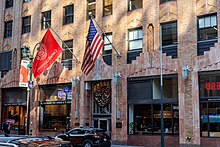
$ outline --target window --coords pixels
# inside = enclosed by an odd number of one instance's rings
[[[6,0],[6,8],[14,7],[13,6],[13,0]]]
[[[128,80],[127,93],[128,101],[128,115],[129,113],[128,122],[128,134],[148,134],[160,135],[161,131],[160,120],[160,114],[161,106],[159,102],[161,98],[160,91],[160,78],[157,76],[153,76],[151,77],[143,77],[134,79],[130,78]],[[178,134],[179,130],[179,125],[178,90],[178,84],[177,75],[170,76],[164,76],[164,84],[163,89],[164,97],[164,106],[163,104],[164,110],[164,133],[168,135]]]
[[[104,16],[109,15],[113,14],[112,13],[112,0],[104,0]]]
[[[62,61],[67,61],[71,60],[72,62],[72,58],[73,46],[73,40],[67,40],[69,41],[64,41],[65,44],[63,44],[63,50],[62,57]],[[68,48],[64,45],[66,44],[68,47]]]
[[[142,32],[142,28],[139,29],[129,30],[129,51],[134,50],[141,50],[143,46],[143,42],[142,44],[143,39]]]
[[[107,33],[105,37],[104,35],[104,41],[103,54],[111,54],[112,52],[112,44],[111,46],[112,40],[112,33]]]
[[[64,8],[64,14],[63,23],[64,25],[68,24],[73,23],[74,13],[74,5],[70,5],[65,7]]]
[[[200,103],[200,117],[201,135],[203,137],[220,137],[220,91],[220,72],[218,71],[214,71],[216,72],[203,72],[199,73],[199,77]]]
[[[32,1],[30,0],[23,0],[23,3],[30,2]]]
[[[128,10],[131,11],[137,9],[142,8],[142,0],[128,0]]]
[[[12,36],[12,21],[7,21],[9,22],[5,22],[5,29],[4,34],[4,38],[7,38]]]
[[[177,22],[168,22],[170,23],[161,24],[162,26],[162,46],[174,45],[177,44]]]
[[[0,66],[1,78],[10,70],[12,69],[12,51],[9,51],[5,52],[1,52],[0,55],[1,63],[0,61]]]
[[[214,15],[212,15],[201,17],[198,19],[198,40],[200,41],[205,40],[216,39],[217,37],[217,18],[216,14]]]
[[[157,134],[159,135],[161,132],[161,115],[160,111],[161,109],[161,105],[159,104],[139,104],[135,105],[131,104],[129,106],[129,124],[128,133],[131,134]],[[167,103],[163,105],[164,109],[163,113],[164,115],[164,133],[168,135],[169,134],[171,135],[180,133],[179,132],[179,113],[178,109],[179,109],[177,104],[171,104]]]
[[[69,121],[70,120],[66,119],[70,117],[71,110],[70,112],[71,108],[72,91],[71,91],[66,95],[63,91],[64,88],[67,87],[70,89],[71,89],[71,85],[50,85],[52,86],[43,87],[43,86],[40,88],[41,92],[41,99],[40,103],[41,105],[40,114],[41,112],[40,119],[40,126],[41,130],[51,130],[64,131],[68,125]],[[67,104],[66,101],[66,97],[67,99]]]
[[[31,16],[26,16],[28,17],[23,17],[22,20],[22,34],[29,33],[31,30]]]
[[[96,0],[87,0],[88,3],[87,10],[88,8],[87,13],[87,19],[89,19],[89,17],[90,13],[94,18],[96,14],[95,10],[96,12]]]
[[[51,25],[51,11],[45,11],[47,12],[43,12],[42,15],[42,29],[46,29],[49,28],[48,24]]]
[[[171,1],[177,1],[175,0],[160,0],[160,4],[161,4]]]

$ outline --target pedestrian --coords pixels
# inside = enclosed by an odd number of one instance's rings
[[[2,125],[2,130],[4,134],[10,134],[10,128],[11,126],[9,122],[5,121]]]

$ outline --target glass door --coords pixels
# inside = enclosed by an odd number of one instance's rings
[[[109,133],[111,132],[111,119],[107,118],[98,118],[93,120],[93,124],[94,128],[100,128]]]

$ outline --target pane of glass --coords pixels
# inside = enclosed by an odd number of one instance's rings
[[[208,113],[209,111],[209,121],[210,133],[210,137],[220,137],[220,102],[210,102],[208,106],[209,106]]]
[[[111,34],[106,34],[106,36],[104,37],[104,44],[109,44],[109,43],[112,42],[112,35]],[[109,42],[108,39],[111,41]],[[108,37],[108,39],[107,38]],[[107,36],[107,37],[106,37]]]
[[[129,0],[129,10],[134,10],[140,8],[142,8],[142,0]]]
[[[129,31],[129,40],[133,40],[134,38],[134,34],[133,36],[134,32],[133,31]]]
[[[205,27],[210,27],[211,25],[211,21],[210,17],[205,17]]]
[[[143,46],[142,40],[136,40],[134,41],[130,41],[129,44],[129,50],[140,49],[142,49],[142,44]]]
[[[105,45],[104,48],[105,51],[110,50],[112,50],[112,46],[110,45]]]
[[[138,39],[138,34],[139,36],[138,31],[139,30],[134,30],[133,34],[134,34],[133,38],[134,37],[133,39]]]
[[[142,29],[139,29],[138,32],[138,34],[139,38],[143,38],[143,37],[142,34],[143,36]]]
[[[153,133],[161,133],[161,115],[160,111],[161,109],[161,105],[159,104],[155,104],[157,105],[153,105]]]
[[[200,122],[201,126],[201,135],[204,136],[208,136],[208,120],[207,113],[208,115],[207,110],[208,110],[207,107],[207,103],[200,103],[200,113],[201,117],[200,115],[201,121],[200,119],[201,124]]]
[[[216,17],[217,16],[211,16],[211,26],[217,26]]]
[[[42,129],[46,129],[57,130],[64,131],[66,127],[66,105],[43,105],[42,108],[43,106],[42,112],[43,110],[43,120],[41,121],[42,125]]]
[[[208,28],[199,30],[199,40],[205,40],[216,39],[217,37],[217,30],[215,30],[215,29],[211,27],[212,28]]]
[[[172,133],[172,111],[171,104],[164,104],[164,109],[163,113],[164,119],[164,133]]]
[[[204,18],[200,18],[199,21],[199,28],[204,28],[205,27]]]
[[[179,109],[178,105],[174,105],[172,106],[173,108],[173,120],[174,124],[172,125],[174,125],[173,127],[174,131],[173,129],[174,134],[178,134],[179,132]]]
[[[135,119],[134,122],[134,128],[135,134],[147,134],[152,133],[152,129],[151,116],[151,105],[149,104],[147,105],[135,105],[134,108],[134,116],[135,114],[134,119]]]

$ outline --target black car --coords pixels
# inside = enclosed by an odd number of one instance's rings
[[[97,147],[95,146],[102,147],[110,147],[111,145],[110,136],[101,129],[97,128],[74,128],[66,133],[58,135],[54,138],[60,138],[65,141],[70,141],[73,146],[94,147]]]

